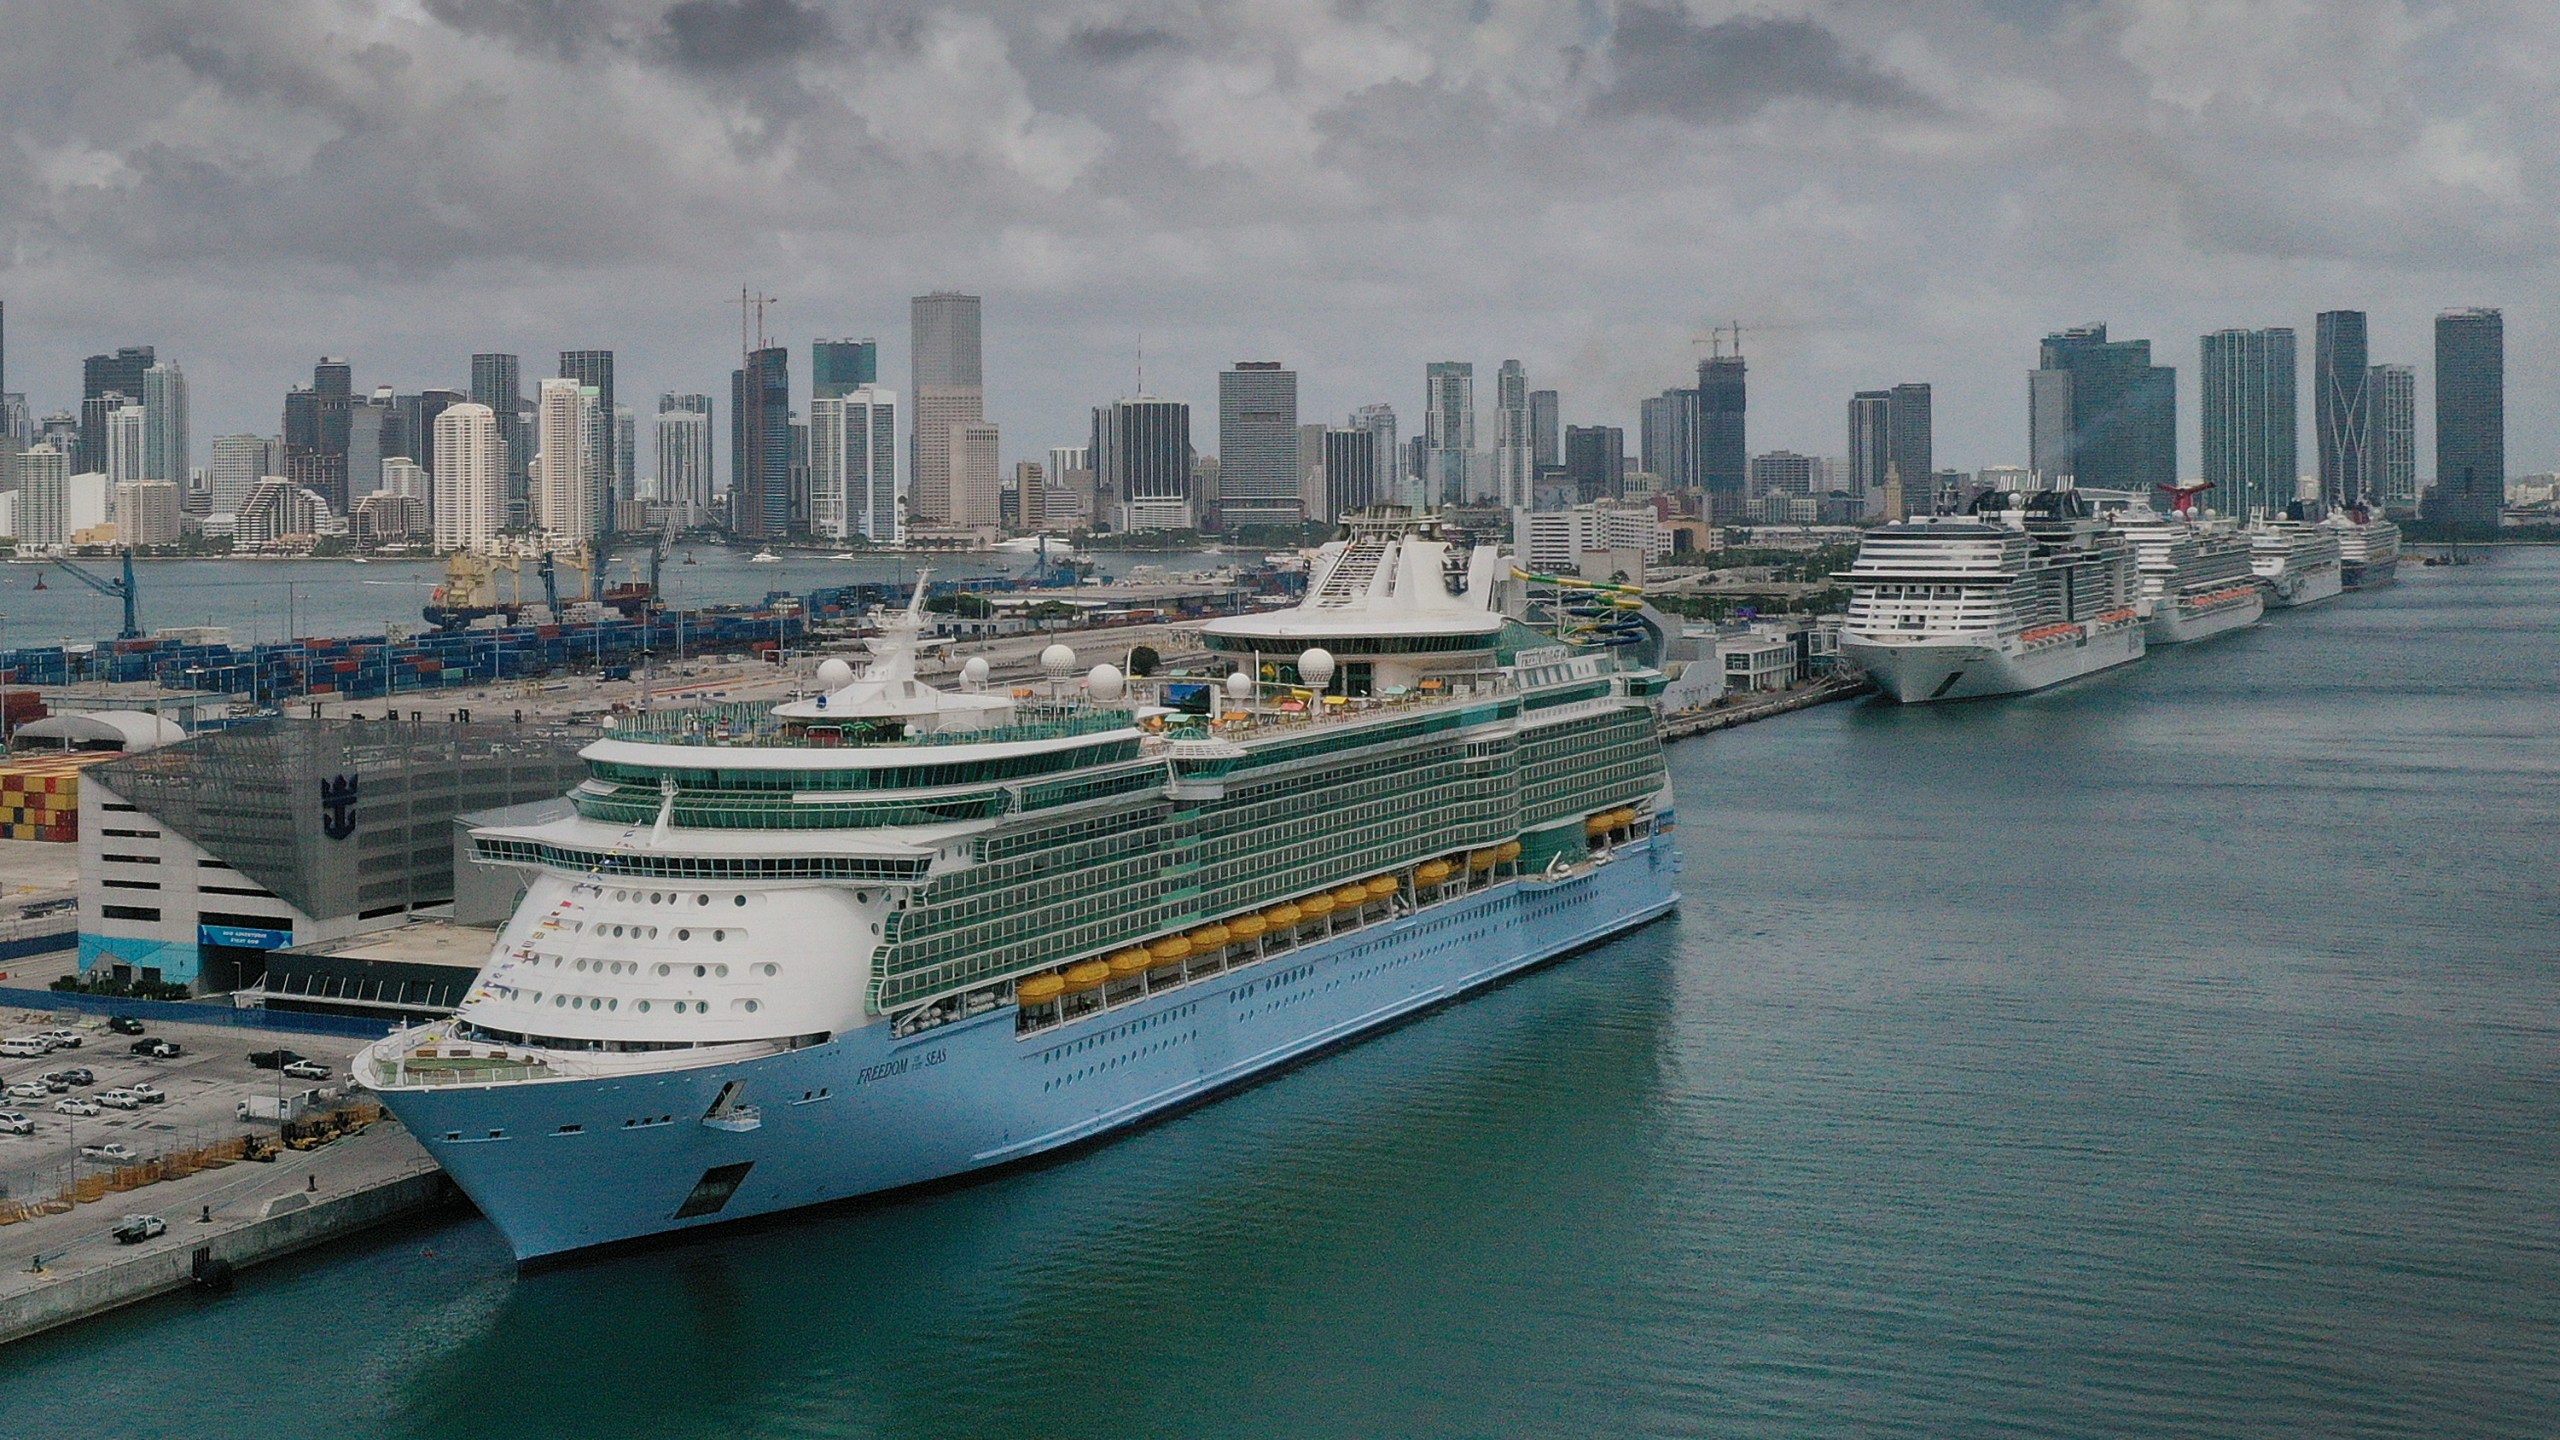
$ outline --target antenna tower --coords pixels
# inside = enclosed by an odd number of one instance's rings
[[[778,304],[779,298],[751,292],[742,286],[737,303],[741,311],[741,341],[742,357],[767,346],[765,327],[765,312],[769,305]]]

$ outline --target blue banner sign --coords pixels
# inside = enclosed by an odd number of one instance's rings
[[[291,931],[208,924],[199,924],[199,945],[268,950],[287,948],[292,942]]]

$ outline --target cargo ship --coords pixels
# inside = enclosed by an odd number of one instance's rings
[[[455,1016],[371,1044],[355,1068],[528,1262],[993,1170],[1144,1123],[1671,912],[1677,860],[1656,705],[1665,677],[1615,649],[1572,645],[1506,616],[1510,558],[1409,512],[1357,518],[1318,555],[1304,600],[1202,627],[1224,678],[1139,682],[1053,645],[1042,683],[994,693],[976,672],[944,690],[916,676],[917,608],[886,618],[864,668],[830,659],[808,699],[652,713],[592,744],[569,818],[474,832],[478,858],[525,871],[529,888]]]

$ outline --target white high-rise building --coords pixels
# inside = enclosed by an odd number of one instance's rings
[[[143,380],[145,423],[143,477],[183,484],[190,476],[191,459],[187,388],[181,368],[173,361],[162,360],[145,370]]]
[[[66,513],[70,456],[53,445],[38,444],[17,456],[18,490],[14,528],[17,541],[26,546],[59,546],[69,534]]]
[[[107,429],[107,475],[111,484],[120,484],[145,478],[147,424],[147,412],[141,404],[126,404],[109,414]]]
[[[660,503],[680,507],[682,524],[696,524],[709,509],[713,487],[713,420],[709,395],[669,393],[662,394],[656,419],[655,445],[657,470],[653,496]]]
[[[1442,361],[1426,365],[1426,407],[1423,434],[1425,492],[1431,504],[1464,503],[1473,497],[1474,487],[1469,471],[1469,456],[1476,449],[1472,362]]]
[[[1428,503],[1417,480],[1410,475],[1406,456],[1398,441],[1398,418],[1392,406],[1385,404],[1365,405],[1347,417],[1346,428],[1370,433],[1376,480],[1374,503],[1421,508]]]
[[[840,396],[822,396],[812,400],[810,432],[813,529],[835,540],[862,539],[883,544],[895,543],[899,537],[896,453],[896,394],[875,385],[862,385]]]
[[[1500,503],[1514,509],[1527,509],[1532,503],[1536,462],[1525,368],[1515,359],[1505,359],[1497,373],[1497,402],[1494,447],[1492,453],[1493,481]]]
[[[440,552],[491,550],[507,520],[508,447],[492,407],[474,403],[449,405],[434,421],[435,470],[432,503],[434,542]]]
[[[598,388],[567,377],[541,380],[536,405],[537,448],[531,479],[532,524],[559,545],[583,544],[595,536],[598,514],[599,455]]]
[[[382,479],[379,493],[387,493],[416,499],[425,502],[431,498],[431,492],[426,471],[413,461],[404,457],[390,457],[381,462]]]
[[[273,442],[267,437],[245,434],[218,436],[213,443],[209,473],[212,514],[235,514],[260,479],[279,467],[274,463]]]

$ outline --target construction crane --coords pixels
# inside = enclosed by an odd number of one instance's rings
[[[66,558],[54,557],[52,563],[85,585],[101,594],[121,600],[123,607],[123,625],[118,640],[131,640],[144,638],[138,619],[138,589],[131,547],[122,551],[122,575],[120,580],[111,580],[92,573]]]

